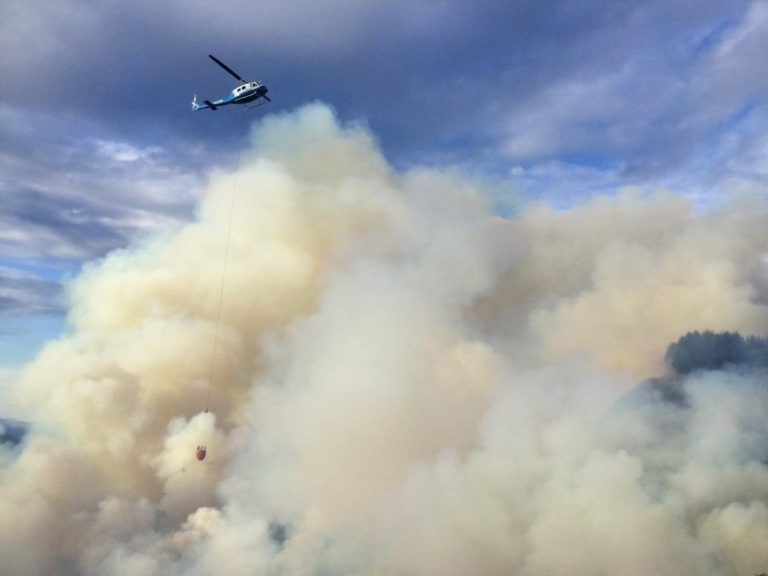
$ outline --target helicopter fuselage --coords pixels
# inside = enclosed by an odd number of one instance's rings
[[[207,100],[200,104],[195,101],[193,103],[193,110],[199,110],[209,108],[214,110],[220,106],[232,104],[247,104],[261,98],[267,99],[266,95],[268,91],[267,87],[259,82],[247,82],[235,88],[224,98],[212,102]]]
[[[251,82],[234,89],[228,96],[229,103],[242,104],[251,102],[263,96],[268,92],[267,87],[257,82]]]

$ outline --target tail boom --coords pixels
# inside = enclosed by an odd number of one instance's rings
[[[209,100],[204,100],[202,104],[198,103],[195,95],[191,103],[191,107],[192,111],[195,111],[205,109],[217,110],[218,106]]]

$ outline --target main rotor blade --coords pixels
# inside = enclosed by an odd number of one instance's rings
[[[224,69],[230,74],[242,82],[245,82],[245,80],[225,64],[209,53],[209,57],[220,66]]]

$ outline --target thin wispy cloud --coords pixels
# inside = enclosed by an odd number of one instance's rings
[[[20,272],[16,269],[0,266],[0,317],[8,314],[19,315],[44,314],[60,314],[65,311],[66,305],[59,282],[42,279],[33,274]]]

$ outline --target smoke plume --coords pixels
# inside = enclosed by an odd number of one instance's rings
[[[212,174],[193,223],[91,264],[70,286],[69,333],[48,344],[20,375],[14,388],[31,416],[30,430],[15,453],[0,447],[0,555],[3,574],[85,576],[368,574],[372,575],[749,575],[768,569],[768,392],[764,371],[739,371],[722,362],[714,370],[684,371],[686,404],[629,392],[640,379],[664,373],[667,345],[690,331],[723,331],[764,337],[768,326],[768,210],[759,202],[702,214],[671,191],[648,196],[629,190],[564,211],[533,205],[509,220],[496,215],[484,186],[458,171],[413,168],[402,172],[389,165],[364,126],[340,124],[326,106],[317,104],[259,122],[238,171]],[[218,300],[228,229],[230,237],[219,329]],[[202,442],[209,450],[204,462],[195,460],[195,447]],[[211,376],[210,412],[204,411]]]

